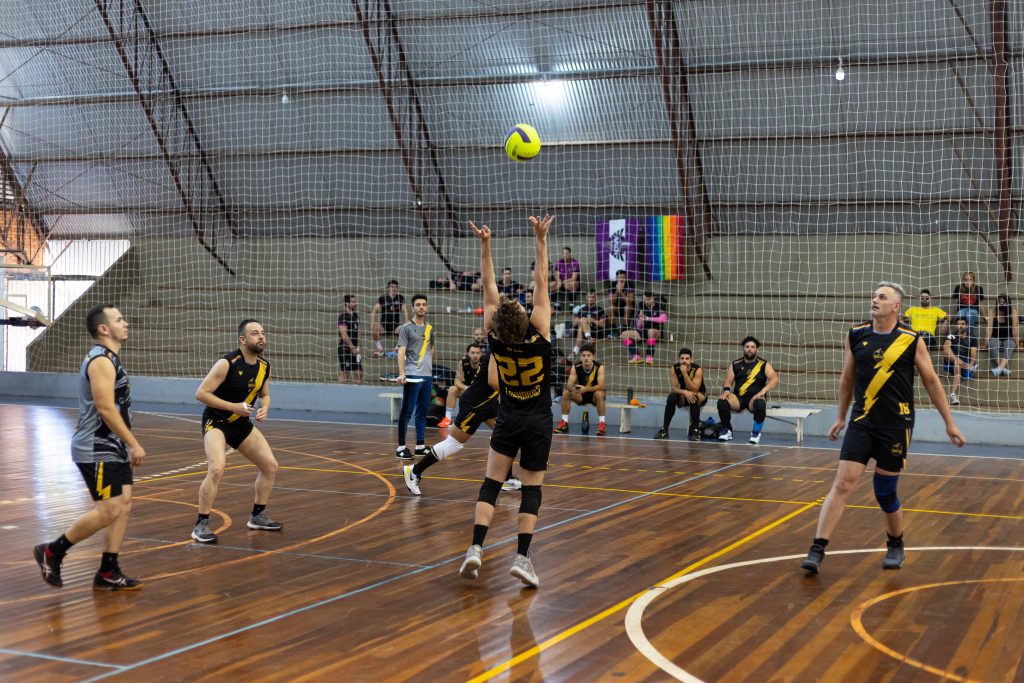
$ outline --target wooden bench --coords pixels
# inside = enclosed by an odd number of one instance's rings
[[[401,404],[403,397],[403,393],[397,392],[384,392],[377,395],[380,398],[386,398],[390,399],[390,418],[393,423],[399,418],[401,408]]]
[[[797,445],[803,442],[803,425],[804,419],[810,416],[821,412],[821,409],[813,408],[790,407],[790,408],[776,407],[767,409],[766,416],[773,419],[788,418],[795,418],[796,438]],[[788,420],[780,420],[788,423]]]
[[[626,403],[606,403],[606,409],[620,409],[620,413],[619,434],[626,434],[631,432],[631,418],[630,411],[645,406],[633,405]]]

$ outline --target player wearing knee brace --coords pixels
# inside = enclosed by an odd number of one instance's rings
[[[743,356],[732,362],[729,368],[717,403],[717,407],[723,429],[719,439],[723,441],[733,441],[731,418],[732,413],[748,409],[753,415],[754,420],[749,443],[759,444],[767,407],[766,395],[779,384],[779,377],[771,363],[759,356],[760,342],[754,336],[748,336],[742,342]]]
[[[942,384],[934,370],[926,344],[914,330],[898,321],[904,291],[896,283],[880,282],[874,291],[871,302],[871,320],[851,328],[844,343],[844,363],[839,385],[838,416],[829,431],[829,438],[835,441],[846,424],[845,420],[852,401],[851,422],[843,441],[835,480],[822,506],[814,540],[801,568],[812,574],[819,571],[830,539],[846,504],[871,458],[876,461],[873,483],[876,500],[886,517],[887,533],[887,551],[882,563],[885,569],[898,569],[904,562],[902,509],[897,493],[898,476],[905,464],[914,424],[914,378],[916,369],[930,398],[942,417],[950,440],[960,448],[965,440],[954,421]]]
[[[484,292],[484,329],[488,332],[491,355],[488,382],[499,391],[500,403],[488,454],[486,475],[476,504],[472,541],[460,569],[462,578],[475,579],[482,562],[483,544],[491,522],[501,485],[500,480],[517,456],[522,470],[522,498],[518,519],[519,530],[517,552],[510,570],[511,575],[532,588],[540,585],[530,557],[530,548],[541,502],[541,490],[552,439],[550,377],[551,350],[550,333],[551,306],[547,286],[547,236],[553,217],[545,216],[542,220],[532,216],[528,219],[535,234],[534,307],[529,316],[517,299],[499,299],[491,256],[489,227],[470,224],[481,245],[481,269]]]

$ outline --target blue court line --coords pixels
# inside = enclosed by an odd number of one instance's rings
[[[113,673],[117,673],[129,667],[122,665],[116,665],[93,661],[43,654],[44,653],[27,652],[5,648],[0,648],[0,654],[7,654],[15,656],[19,656],[37,658],[65,663],[94,666],[115,669]]]
[[[434,569],[463,559],[463,553],[454,557],[382,580],[363,587],[292,610],[203,640],[117,669],[85,680],[83,683],[91,683],[173,657],[233,636],[253,630],[311,610],[319,608],[420,573]],[[587,512],[541,527],[538,532],[554,528],[628,504],[665,491],[753,461],[769,455],[767,451],[711,471],[699,474],[652,491]],[[517,541],[516,536],[488,546],[497,547]]]

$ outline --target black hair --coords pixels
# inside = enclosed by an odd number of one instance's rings
[[[929,289],[921,289],[920,292],[921,295],[926,294],[930,295],[931,297],[931,293]]]
[[[398,280],[394,279],[392,279],[387,282],[388,287],[389,286],[393,285],[398,286],[399,284]]]
[[[476,348],[482,351],[482,348],[479,343],[473,342],[469,344],[468,344],[465,350],[467,354],[471,348]]]
[[[428,299],[425,295],[421,294],[414,294],[411,299],[411,302],[414,306],[418,300],[422,300],[427,303]]]
[[[238,337],[245,336],[247,324],[254,323],[260,324],[258,320],[250,318],[251,319],[245,319],[240,322],[238,326]]]
[[[677,355],[677,357],[683,355],[688,355],[692,357],[692,353],[691,349],[685,347],[680,349]]]
[[[115,308],[113,305],[104,303],[96,305],[89,309],[86,316],[86,327],[91,337],[95,339],[98,338],[98,331],[99,325],[109,325],[109,319],[105,311],[108,309]]]
[[[580,347],[579,353],[588,352],[596,355],[595,351],[595,347],[591,344],[585,344]]]
[[[343,298],[343,302],[346,304],[350,303],[355,297],[354,295],[350,294],[345,294]]]
[[[753,342],[759,349],[761,345],[759,340],[755,337],[751,335],[744,338],[741,343],[741,346],[745,346],[749,342]]]

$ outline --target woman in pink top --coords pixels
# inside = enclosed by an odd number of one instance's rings
[[[661,338],[663,327],[667,320],[667,313],[651,291],[645,291],[636,318],[635,329],[624,330],[621,336],[622,341],[630,357],[628,362],[634,364],[644,362],[649,365],[653,364],[656,345]],[[640,346],[642,342],[646,344],[646,355],[642,357]]]

